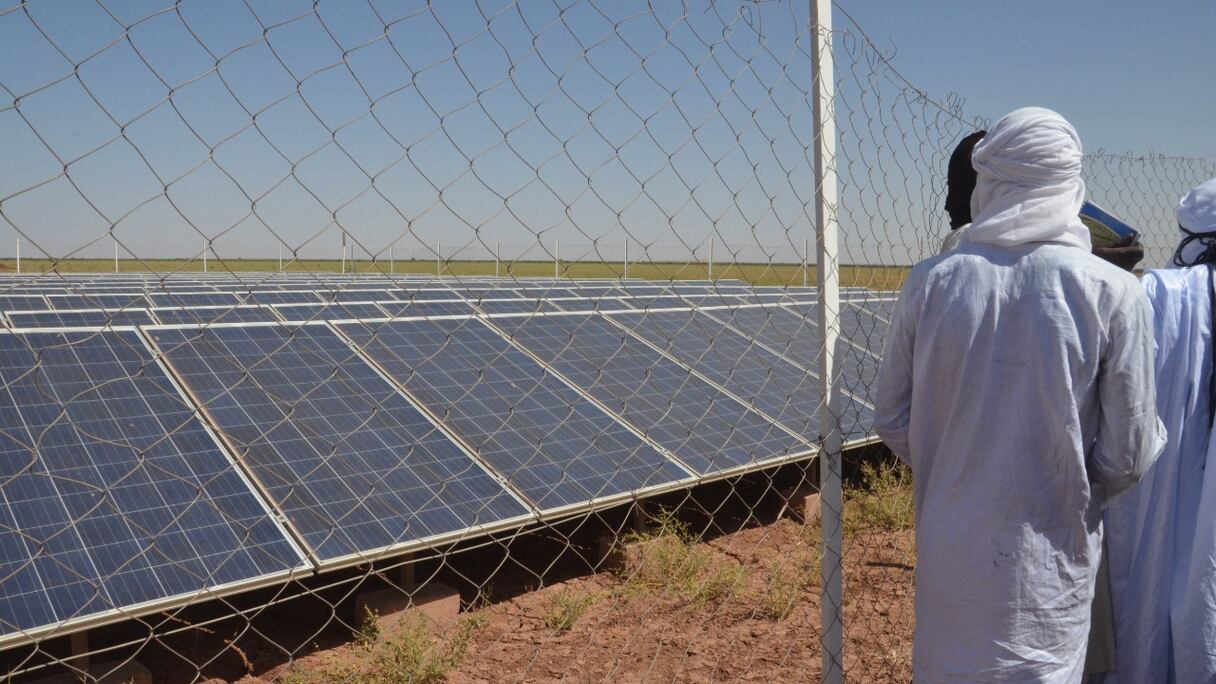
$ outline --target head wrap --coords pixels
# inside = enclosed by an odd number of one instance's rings
[[[1177,219],[1182,238],[1172,260],[1173,265],[1182,267],[1200,264],[1216,264],[1216,179],[1211,179],[1194,188],[1181,200],[1177,209]]]
[[[965,136],[958,144],[952,153],[948,164],[947,175],[947,193],[944,207],[950,218],[951,230],[956,229],[971,222],[972,218],[970,204],[971,196],[976,185],[977,175],[971,163],[971,157],[974,147],[987,132],[982,130]]]
[[[965,242],[991,244],[1008,247],[1032,243],[1055,243],[1091,249],[1089,233],[1078,215],[1085,196],[1085,186],[1080,177],[1082,150],[1077,131],[1059,113],[1043,108],[1029,107],[1013,111],[998,121],[974,150],[971,162],[977,173],[977,184],[971,198],[973,221],[963,237]]]

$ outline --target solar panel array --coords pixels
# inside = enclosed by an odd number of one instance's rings
[[[739,281],[686,282],[436,279],[279,273],[270,275],[0,277],[0,363],[3,459],[0,469],[0,645],[285,579],[551,518],[814,456],[817,436],[819,330],[810,320],[814,291],[749,287]],[[868,291],[846,291],[839,354],[846,395],[845,438],[855,444],[872,440],[872,382],[892,299]]]

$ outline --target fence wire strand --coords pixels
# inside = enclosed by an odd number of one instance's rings
[[[821,552],[817,493],[821,414],[815,208],[812,29],[807,2],[707,0],[681,3],[483,0],[443,3],[206,1],[94,3],[21,2],[0,8],[0,251],[0,539],[0,672],[30,679],[66,672],[85,679],[324,681],[772,681],[820,678]],[[835,355],[844,443],[843,605],[828,608],[845,632],[841,661],[847,681],[906,681],[910,678],[915,548],[910,476],[874,442],[872,390],[896,293],[910,264],[937,252],[945,231],[945,163],[958,139],[984,125],[955,94],[936,99],[901,75],[894,59],[841,8],[832,34],[841,297]],[[1095,152],[1084,163],[1091,198],[1143,230],[1149,267],[1164,264],[1174,243],[1173,204],[1194,183],[1216,174],[1212,160]]]

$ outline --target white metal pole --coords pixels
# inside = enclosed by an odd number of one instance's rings
[[[442,250],[441,249],[441,241],[437,239],[436,256],[436,275],[438,276],[442,274],[441,259]]]
[[[117,273],[119,272],[119,246],[117,240],[115,236],[113,239],[114,245],[114,272]]]
[[[281,241],[278,245],[278,271],[281,272],[283,271],[283,263],[282,244]]]
[[[496,241],[495,254],[495,277],[500,277],[501,248],[501,244],[500,241]]]
[[[816,217],[818,320],[820,332],[819,369],[823,404],[820,411],[821,448],[819,463],[823,553],[822,560],[821,632],[822,680],[825,684],[839,684],[843,681],[842,539],[841,516],[842,510],[840,404],[840,386],[834,367],[834,353],[838,336],[839,276],[838,227],[836,213],[838,198],[836,167],[836,129],[834,119],[834,67],[831,36],[832,24],[832,0],[810,0],[811,9],[814,167],[816,184]]]
[[[802,258],[802,264],[803,288],[807,288],[809,283],[809,240],[804,238],[804,246]]]
[[[627,236],[624,242],[623,278],[628,278],[628,267],[629,263],[628,248],[629,241]]]
[[[709,280],[713,280],[714,247],[715,238],[711,234],[709,244],[709,255],[707,273]]]
[[[560,278],[560,259],[559,255],[560,249],[560,242],[558,238],[555,238],[554,255],[554,275],[555,279]]]

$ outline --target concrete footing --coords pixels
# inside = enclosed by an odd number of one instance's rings
[[[810,524],[818,521],[821,516],[821,501],[819,493],[810,485],[805,484],[783,490],[779,493],[784,501],[781,515],[802,523]]]
[[[355,597],[356,624],[361,624],[369,612],[375,615],[378,627],[382,632],[395,630],[408,616],[419,615],[425,617],[431,625],[440,628],[449,627],[458,620],[461,605],[459,592],[448,585],[432,583],[420,587],[394,588],[365,592]]]
[[[131,660],[124,662],[103,662],[89,665],[84,671],[88,676],[83,679],[79,671],[62,672],[45,678],[36,680],[33,684],[78,684],[82,681],[96,682],[98,684],[152,684],[153,680],[151,673],[147,667],[135,660]]]

